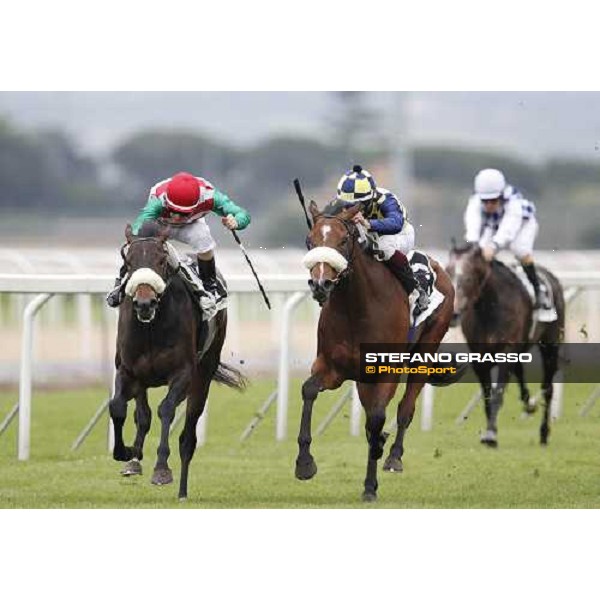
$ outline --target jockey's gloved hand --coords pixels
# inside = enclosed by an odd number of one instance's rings
[[[232,215],[228,215],[224,217],[222,217],[222,222],[224,226],[231,230],[233,230],[237,229],[238,225],[237,220]]]
[[[482,248],[482,253],[483,257],[487,262],[491,262],[493,259],[496,253],[496,248],[493,246],[486,246]]]

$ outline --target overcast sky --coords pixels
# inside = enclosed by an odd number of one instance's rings
[[[236,145],[247,145],[266,137],[281,133],[302,134],[327,140],[330,134],[329,124],[339,106],[335,96],[326,92],[17,92],[0,92],[0,115],[28,128],[58,126],[66,130],[85,148],[92,152],[105,152],[130,133],[145,128],[180,128],[209,133]],[[407,129],[404,136],[416,143],[432,142],[491,147],[512,151],[531,160],[538,160],[551,155],[570,155],[599,161],[600,125],[600,92],[442,92],[414,92],[403,95]],[[365,99],[368,105],[382,113],[389,123],[395,113],[397,94],[368,92]]]

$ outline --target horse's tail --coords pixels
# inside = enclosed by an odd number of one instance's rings
[[[468,368],[469,364],[463,363],[459,364],[453,361],[454,373],[450,372],[430,375],[427,381],[430,385],[438,387],[450,385],[458,382],[463,376]]]
[[[218,383],[220,383],[243,392],[246,388],[249,380],[244,376],[242,372],[235,368],[225,363],[220,362],[212,380]]]

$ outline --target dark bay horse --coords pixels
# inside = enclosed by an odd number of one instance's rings
[[[536,343],[541,353],[543,366],[542,387],[544,402],[544,408],[540,430],[540,442],[547,445],[550,429],[550,410],[553,393],[552,382],[558,369],[559,349],[564,336],[565,306],[562,288],[559,282],[549,271],[538,265],[537,270],[546,277],[551,286],[558,318],[550,323],[537,322],[533,328],[533,304],[520,280],[508,267],[498,260],[485,261],[478,245],[467,244],[459,248],[455,246],[451,250],[448,272],[456,283],[455,314],[460,315],[462,330],[468,345],[475,351],[498,352],[525,351]],[[472,363],[481,385],[488,428],[481,438],[481,442],[492,447],[497,447],[497,417],[511,372],[516,376],[520,389],[521,399],[527,412],[532,412],[529,402],[530,397],[521,363],[497,365],[498,371],[496,385],[492,386],[492,363]]]
[[[359,231],[352,219],[361,207],[320,213],[315,203],[311,201],[310,208],[314,223],[306,243],[319,253],[320,258],[310,269],[310,285],[314,297],[323,303],[318,326],[317,356],[311,367],[311,374],[302,387],[303,407],[298,441],[299,451],[296,462],[295,476],[303,481],[316,475],[316,464],[310,452],[312,407],[319,391],[337,389],[345,380],[358,379],[361,343],[407,343],[409,331],[409,304],[407,295],[401,284],[388,268],[365,252],[358,243]],[[366,414],[366,435],[368,443],[368,458],[363,500],[375,501],[377,489],[377,464],[383,453],[386,437],[383,433],[386,408],[394,396],[400,377],[395,382],[357,383],[360,400]],[[417,330],[415,337],[417,352],[421,344],[427,344],[427,351],[434,352],[448,329],[453,310],[454,292],[450,279],[438,263],[430,260],[437,275],[436,287],[446,298],[438,308]],[[384,470],[398,472],[403,470],[404,436],[414,414],[417,397],[427,380],[424,375],[409,375],[403,397],[397,409],[397,434],[384,465]]]
[[[120,308],[115,362],[117,370],[114,395],[109,406],[115,434],[114,459],[127,462],[122,475],[141,474],[144,441],[151,425],[151,412],[147,395],[147,388],[168,386],[168,393],[159,405],[158,414],[161,424],[161,433],[152,480],[153,484],[162,485],[172,483],[173,477],[167,461],[170,455],[169,432],[178,405],[187,398],[185,423],[179,441],[181,464],[179,499],[187,498],[188,468],[196,447],[196,424],[203,412],[212,379],[239,390],[244,387],[245,381],[239,372],[220,362],[220,356],[226,333],[227,317],[226,309],[216,313],[213,339],[199,361],[196,355],[205,342],[208,329],[185,284],[170,263],[165,243],[168,236],[168,229],[158,229],[154,223],[147,222],[136,238],[128,225],[125,233],[127,242],[122,251],[129,276],[126,298]],[[137,433],[132,447],[124,446],[123,429],[127,411],[127,403],[132,398],[136,399],[135,418]]]

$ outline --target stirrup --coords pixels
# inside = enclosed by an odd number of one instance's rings
[[[416,288],[418,295],[415,302],[416,306],[416,313],[421,314],[427,310],[431,301],[429,297],[426,292],[419,287]]]

